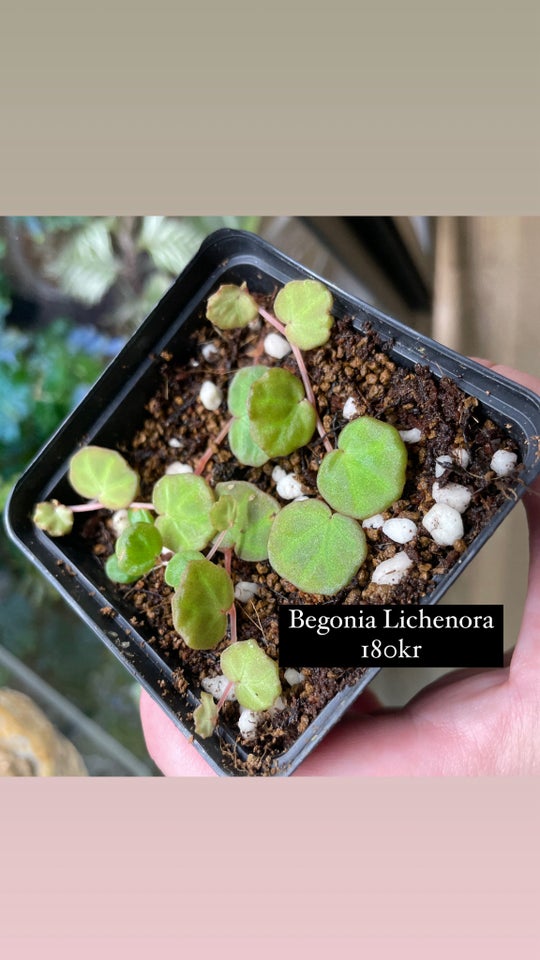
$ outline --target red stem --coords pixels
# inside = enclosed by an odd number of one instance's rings
[[[234,685],[234,681],[229,681],[224,691],[217,704],[216,709],[216,715],[219,714],[222,707],[225,702],[230,691]]]
[[[216,449],[221,443],[227,435],[233,421],[232,417],[223,427],[217,436],[208,447],[200,459],[194,471],[194,474],[200,476],[204,470],[208,462],[215,453]]]
[[[89,501],[86,503],[67,506],[72,512],[77,513],[88,512],[101,509],[110,509],[99,501]],[[155,511],[155,508],[152,503],[134,502],[129,504],[129,508],[138,509],[147,509]]]
[[[212,547],[206,556],[206,560],[211,560],[219,548],[225,536],[228,531],[224,529],[219,535],[214,543]]]
[[[299,369],[308,401],[314,407],[317,417],[317,429],[323,441],[327,452],[332,452],[334,449],[329,439],[319,416],[315,399],[308,372],[300,348],[288,338],[286,326],[281,324],[274,316],[263,307],[259,307],[259,312],[263,318],[284,336],[290,344],[291,348]]]

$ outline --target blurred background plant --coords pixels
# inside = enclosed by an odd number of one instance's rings
[[[18,217],[0,218],[0,509],[4,507],[10,489],[36,452],[83,396],[128,337],[153,308],[211,231],[227,226],[256,231],[260,219],[251,217]],[[14,684],[13,668],[19,663],[100,726],[138,760],[149,763],[137,716],[138,685],[39,575],[9,543],[3,531],[0,537],[0,684]],[[114,755],[109,767],[90,762],[88,768],[111,773],[126,773]]]

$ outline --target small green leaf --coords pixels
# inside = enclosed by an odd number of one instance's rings
[[[270,457],[286,456],[309,442],[316,427],[316,412],[305,396],[304,388],[300,380],[286,369],[280,368],[270,368],[266,373],[252,384],[248,399],[248,412],[251,435],[254,441]]]
[[[210,518],[216,530],[220,532],[232,528],[238,516],[238,506],[236,500],[231,496],[222,493],[219,498],[210,511]]]
[[[213,492],[204,479],[193,474],[164,475],[154,486],[152,500],[155,508],[159,515],[155,523],[162,536],[164,546],[176,553],[183,549],[201,550],[208,544],[216,529],[210,519],[210,512],[215,500]]]
[[[262,466],[269,459],[265,452],[255,443],[251,435],[247,407],[247,403],[252,384],[266,374],[269,368],[261,364],[240,369],[231,381],[228,393],[228,403],[229,409],[234,418],[229,431],[229,443],[231,451],[242,464],[253,466]]]
[[[71,509],[61,504],[55,500],[38,503],[35,508],[32,519],[37,526],[54,537],[64,536],[70,533],[73,525],[73,513]]]
[[[193,560],[186,567],[171,602],[174,627],[190,648],[197,649],[213,649],[225,636],[227,628],[227,613],[234,601],[234,588],[230,577],[223,568],[204,558],[200,560]]]
[[[214,731],[217,721],[218,714],[216,705],[211,695],[205,692],[201,692],[201,703],[193,712],[193,717],[195,725],[195,732],[203,738],[207,738],[211,736]]]
[[[243,328],[258,316],[258,307],[256,302],[249,292],[245,282],[240,286],[229,284],[224,284],[208,299],[206,316],[214,325],[221,329]]]
[[[170,586],[176,589],[187,566],[192,560],[196,560],[205,559],[200,551],[188,550],[177,552],[170,560],[166,566],[164,578],[166,583]]]
[[[79,495],[91,500],[97,500],[107,508],[115,510],[127,507],[135,497],[138,487],[138,476],[118,452],[97,446],[89,445],[78,451],[71,459],[68,477],[70,484]]]
[[[154,515],[150,510],[142,508],[132,508],[128,510],[128,519],[131,524],[142,523],[142,522],[152,524],[154,523],[155,519]]]
[[[256,711],[261,711],[269,709],[282,691],[277,663],[268,656],[257,644],[254,639],[232,643],[221,655],[221,668],[224,675],[235,684],[235,695],[239,703],[246,708]]]
[[[332,513],[328,506],[319,500],[311,499],[289,504],[280,511],[271,529],[268,545],[269,560],[275,571],[303,592],[332,596],[348,584],[364,561],[367,553],[366,538],[360,525],[350,517]]]
[[[319,281],[309,279],[302,281],[291,281],[280,290],[275,299],[274,310],[276,317],[285,324],[288,339],[302,350],[312,349],[327,342],[333,322],[333,318],[330,313],[334,301],[329,290]]]
[[[339,437],[337,450],[327,454],[322,461],[317,478],[318,488],[323,498],[336,510],[349,516],[362,519],[381,512],[401,497],[406,478],[407,450],[397,430],[391,425],[370,417],[359,417],[348,424],[342,431]]]
[[[154,567],[162,547],[162,538],[155,526],[145,523],[129,524],[116,541],[115,552],[119,570],[132,578],[136,578],[148,572]]]
[[[269,533],[274,519],[280,508],[278,503],[274,498],[258,489],[257,485],[244,481],[231,481],[216,484],[216,493],[220,499],[226,497],[234,501],[236,510],[234,522],[221,542],[221,550],[233,547],[238,558],[251,562],[257,562],[268,558],[267,547]]]
[[[109,579],[117,583],[126,584],[131,583],[139,579],[143,574],[140,574],[137,570],[131,571],[125,571],[120,568],[116,554],[112,554],[107,560],[105,564],[105,571]]]

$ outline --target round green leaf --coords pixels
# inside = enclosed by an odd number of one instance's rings
[[[205,559],[200,551],[188,550],[177,552],[166,565],[164,577],[166,583],[173,588],[177,588],[181,578],[188,564],[193,560]]]
[[[268,555],[267,548],[268,538],[273,521],[280,508],[278,502],[271,496],[259,490],[257,486],[245,481],[232,481],[216,484],[216,493],[220,499],[226,497],[235,502],[236,508],[233,521],[221,543],[221,550],[233,547],[238,558],[251,562],[257,562],[266,559]]]
[[[147,571],[143,571],[143,573],[139,573],[138,569],[125,571],[120,568],[116,555],[112,554],[107,560],[105,564],[105,571],[109,579],[117,583],[126,584],[134,582]]]
[[[135,497],[138,487],[138,476],[118,452],[97,446],[89,445],[78,451],[71,459],[68,477],[70,484],[79,495],[91,500],[97,500],[107,508],[115,510],[127,507]]]
[[[224,638],[227,628],[227,613],[234,601],[234,591],[231,579],[223,568],[204,558],[189,563],[182,576],[171,602],[174,627],[190,648],[197,649],[212,649]]]
[[[278,574],[304,592],[332,596],[347,585],[364,561],[367,553],[366,538],[359,524],[352,518],[332,513],[327,505],[317,500],[306,500],[287,505],[280,511],[271,529],[268,545],[268,552],[271,565]]]
[[[215,500],[213,492],[204,479],[193,474],[164,475],[154,486],[152,502],[159,515],[155,524],[162,536],[164,545],[175,553],[183,549],[202,550],[208,543],[216,530],[210,518],[210,512]]]
[[[257,644],[254,639],[232,643],[221,655],[221,668],[224,675],[235,684],[235,695],[239,703],[246,708],[256,711],[268,710],[282,691],[277,663],[268,656]]]
[[[266,373],[252,384],[247,403],[251,435],[256,444],[270,457],[286,456],[309,442],[316,427],[316,412],[305,396],[304,388],[300,380],[286,369],[280,368],[270,368]]]
[[[57,500],[38,503],[35,508],[32,519],[38,527],[54,537],[64,536],[71,532],[74,517],[71,509],[61,504]]]
[[[208,299],[206,316],[214,325],[221,329],[243,328],[258,316],[258,305],[247,289],[247,285],[243,282],[242,286],[231,284],[224,284]]]
[[[253,466],[260,466],[267,462],[269,456],[256,444],[251,435],[247,409],[247,403],[252,384],[263,376],[270,369],[262,364],[240,369],[235,375],[231,382],[228,393],[228,403],[229,409],[234,418],[230,428],[228,437],[230,449],[238,460],[243,464]]]
[[[286,325],[288,339],[302,350],[312,349],[327,342],[333,322],[333,318],[330,313],[333,303],[331,292],[319,281],[310,279],[302,281],[291,281],[280,290],[275,299],[274,310],[276,317]]]
[[[155,526],[147,523],[129,524],[116,541],[115,550],[119,570],[131,577],[136,578],[145,574],[154,567],[162,547],[162,538]]]
[[[370,417],[359,417],[348,424],[342,431],[339,437],[337,450],[327,454],[322,461],[317,478],[318,489],[322,496],[334,509],[351,517],[362,519],[384,511],[401,496],[406,479],[407,449],[398,432],[393,426]]]

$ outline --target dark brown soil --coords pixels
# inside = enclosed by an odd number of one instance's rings
[[[507,434],[490,420],[481,421],[476,400],[467,396],[449,379],[436,380],[427,367],[417,366],[413,371],[398,365],[389,357],[389,350],[370,329],[360,335],[347,320],[336,321],[330,343],[305,355],[323,425],[332,439],[347,423],[342,414],[345,401],[354,396],[358,411],[388,421],[403,430],[419,427],[423,439],[408,446],[409,466],[403,497],[383,515],[408,517],[418,525],[418,536],[406,546],[396,545],[378,529],[365,530],[369,546],[368,559],[351,583],[331,603],[416,603],[434,588],[441,576],[452,567],[512,491],[518,479],[498,478],[490,469],[490,461],[496,448],[517,449]],[[211,379],[225,391],[237,368],[256,362],[272,365],[279,363],[264,355],[262,344],[267,326],[217,334],[207,322],[191,339],[189,357],[180,366],[172,356],[163,356],[161,384],[146,409],[144,420],[125,447],[124,454],[141,476],[141,498],[150,499],[152,486],[174,460],[195,465],[229,418],[225,401],[217,412],[208,412],[197,399],[202,381]],[[284,752],[339,690],[357,680],[365,671],[304,669],[305,682],[292,688],[283,680],[283,709],[262,714],[255,741],[240,741],[250,754],[243,766],[247,774],[271,773],[273,758]],[[163,581],[163,569],[157,569],[131,587],[112,586],[133,605],[133,623],[175,671],[176,689],[200,691],[202,678],[219,673],[219,655],[228,642],[227,638],[213,651],[191,651],[173,629],[169,603],[172,590]],[[238,639],[255,638],[274,659],[278,654],[276,603],[329,603],[329,598],[306,595],[278,577],[267,562],[251,564],[233,558],[233,579],[258,582],[261,594],[245,604],[238,603]],[[471,489],[472,501],[464,516],[466,536],[451,547],[439,547],[421,526],[421,519],[431,507],[436,458],[457,447],[466,447],[471,457],[467,470],[454,464],[438,482],[457,482]],[[203,476],[213,485],[224,480],[249,480],[276,497],[275,484],[271,476],[276,460],[257,468],[244,467],[235,460],[225,439],[208,464]],[[316,495],[316,473],[325,450],[317,434],[309,445],[278,464],[300,478],[306,494]],[[414,565],[398,586],[378,586],[370,582],[375,565],[404,549]],[[115,545],[105,516],[88,521],[85,535],[92,540],[94,552],[104,561]],[[239,708],[235,702],[226,704],[219,718],[235,732]],[[211,341],[218,350],[210,362],[203,359],[200,346]],[[297,373],[295,360],[290,354],[281,364]]]

